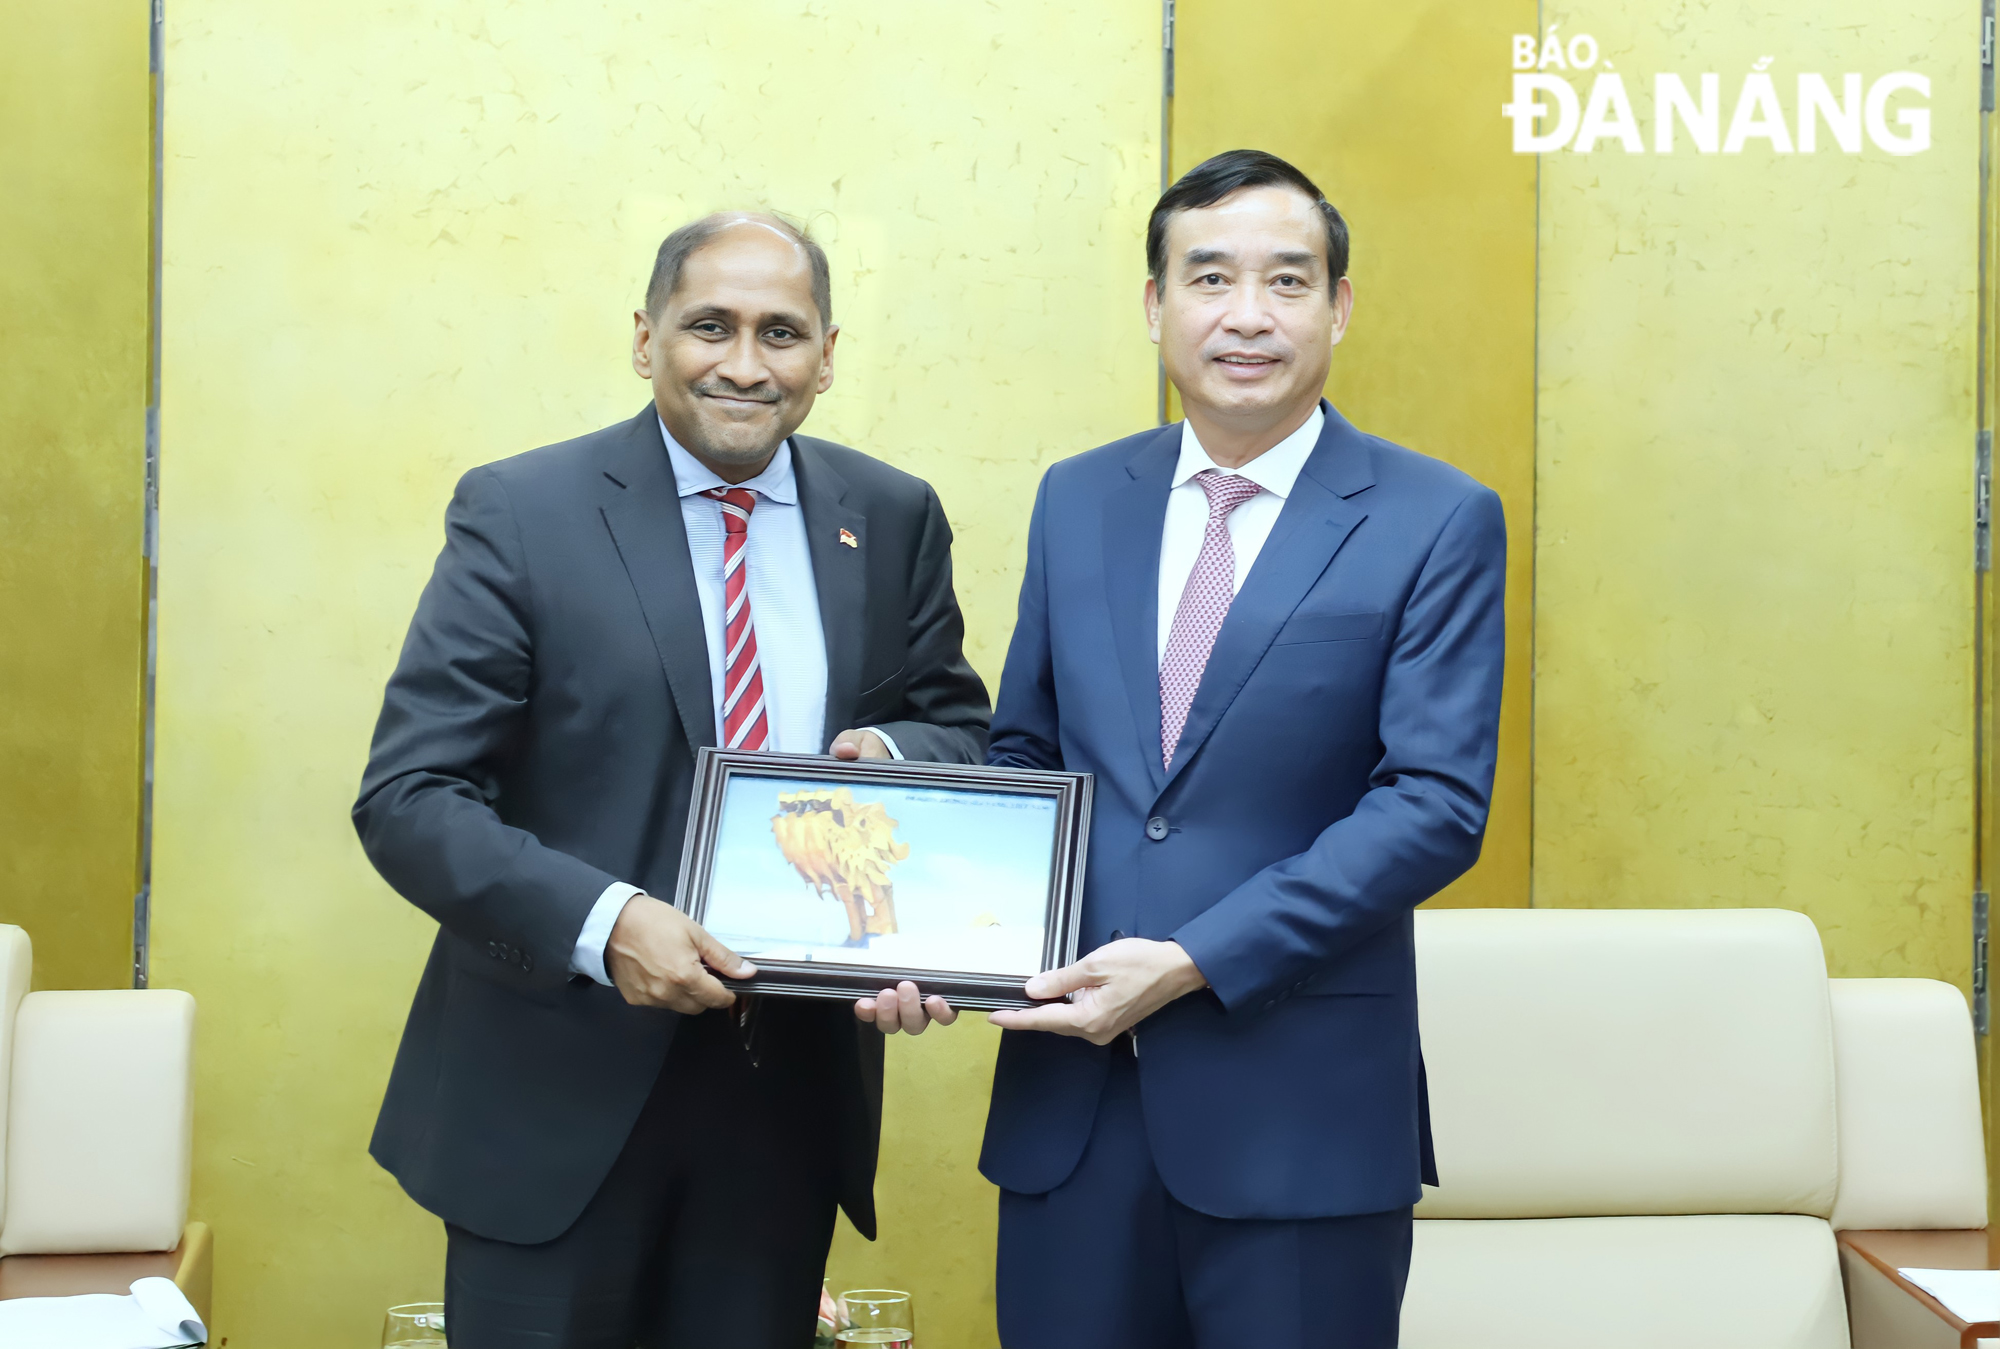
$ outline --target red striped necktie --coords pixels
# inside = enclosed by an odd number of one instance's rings
[[[748,523],[756,502],[756,493],[741,487],[709,489],[703,494],[720,502],[725,529],[724,572],[725,611],[723,723],[723,749],[755,751],[765,749],[769,736],[768,715],[748,592],[746,550]]]

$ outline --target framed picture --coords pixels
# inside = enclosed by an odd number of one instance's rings
[[[699,754],[676,903],[712,935],[759,966],[758,975],[731,987],[770,994],[857,998],[907,978],[965,1008],[1027,1007],[1026,979],[1074,961],[1092,788],[1091,775],[883,760],[840,761],[830,757],[702,749]]]

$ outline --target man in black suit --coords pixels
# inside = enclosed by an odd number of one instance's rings
[[[634,334],[633,364],[655,400],[632,421],[467,472],[446,512],[446,541],[388,686],[354,820],[367,854],[392,887],[439,921],[370,1150],[447,1227],[447,1320],[454,1345],[792,1349],[807,1345],[837,1204],[871,1238],[883,1032],[952,1016],[907,986],[859,1004],[736,997],[718,980],[755,970],[671,906],[699,745],[978,763],[983,758],[990,705],[963,655],[946,520],[928,484],[848,448],[792,434],[833,379],[828,263],[816,245],[776,217],[725,214],[686,225],[663,242]]]

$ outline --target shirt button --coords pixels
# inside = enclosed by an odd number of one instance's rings
[[[1145,829],[1146,836],[1153,841],[1163,841],[1169,833],[1169,826],[1167,821],[1164,817],[1156,816],[1151,818],[1146,822]]]
[[[1121,929],[1114,929],[1110,934],[1110,941],[1119,941],[1125,939],[1126,933]]]

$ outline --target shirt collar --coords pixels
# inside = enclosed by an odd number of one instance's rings
[[[1291,435],[1238,469],[1225,469],[1215,464],[1199,441],[1191,424],[1183,420],[1179,459],[1171,485],[1177,488],[1205,470],[1239,474],[1282,499],[1288,498],[1305,463],[1316,446],[1325,422],[1324,410],[1316,406],[1311,416]]]
[[[718,488],[740,487],[754,491],[765,500],[789,506],[798,505],[795,475],[789,438],[781,444],[771,460],[759,474],[741,483],[731,484],[722,479],[677,442],[661,419],[660,430],[675,474],[678,496],[685,497]]]

